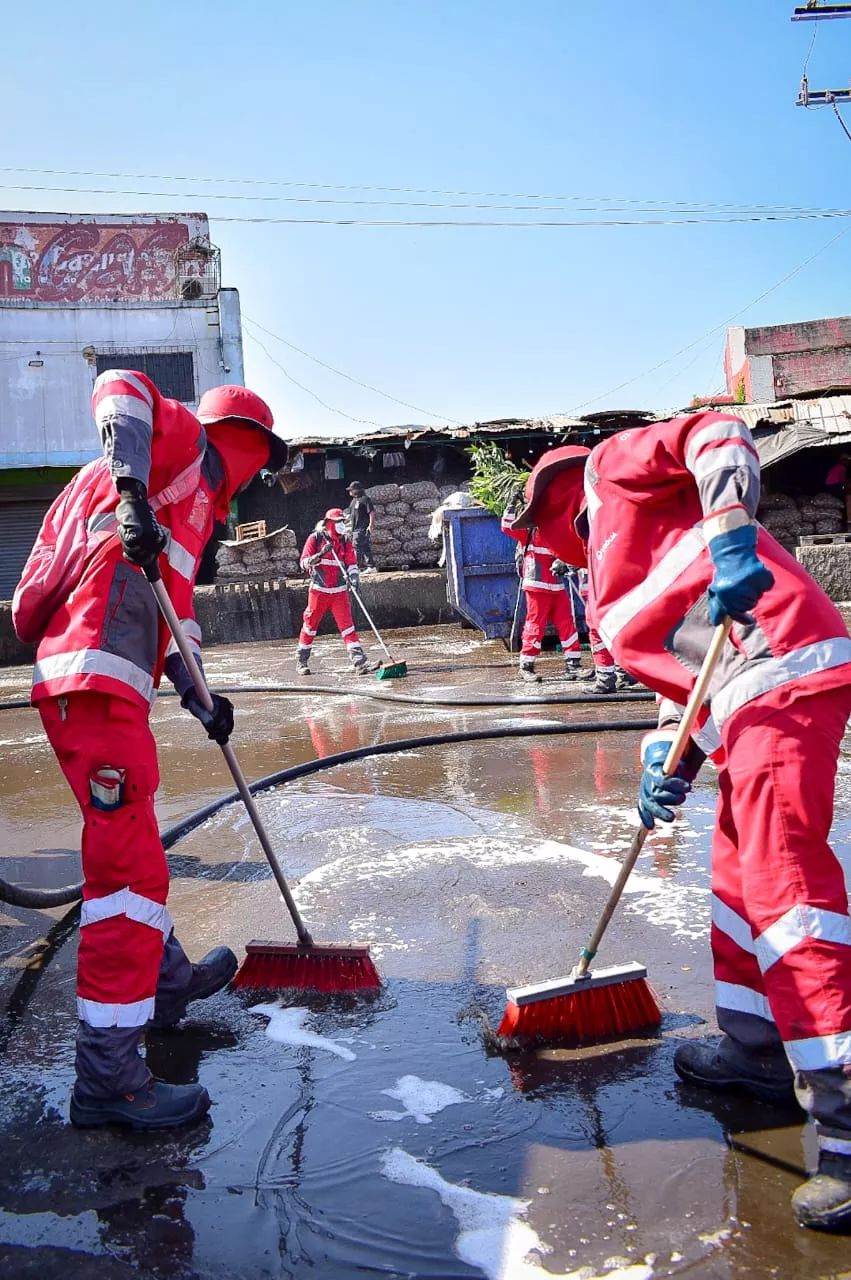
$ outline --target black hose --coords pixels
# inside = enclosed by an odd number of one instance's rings
[[[341,765],[376,756],[430,747],[475,741],[520,737],[649,730],[656,727],[657,721],[653,719],[578,722],[558,725],[537,724],[445,733],[402,739],[360,747],[294,765],[251,783],[248,788],[253,795],[278,785]],[[0,879],[0,900],[14,905],[35,908],[62,905],[75,901],[82,896],[82,884],[55,890],[27,889]],[[240,800],[239,792],[234,791],[205,806],[167,829],[161,836],[163,847],[167,850],[222,809]]]
[[[353,686],[283,683],[240,685],[222,685],[215,683],[215,691],[222,694],[265,693],[296,694],[312,693],[337,695],[349,698],[365,697],[370,699],[412,705],[466,708],[470,707],[576,705],[594,704],[617,705],[623,702],[647,702],[653,700],[654,695],[648,691],[629,691],[603,695],[586,693],[507,697],[485,696],[462,699],[454,697],[425,697],[367,688],[360,684]],[[0,701],[0,711],[25,708],[31,706],[29,698]],[[177,697],[174,690],[159,691],[158,697]]]

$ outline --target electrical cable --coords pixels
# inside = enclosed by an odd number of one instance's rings
[[[10,166],[0,166],[0,173],[56,175],[109,178],[117,180],[167,181],[171,182],[275,187],[312,190],[355,191],[397,194],[435,195],[483,199],[514,199],[555,202],[597,201],[602,204],[646,205],[655,207],[670,206],[725,210],[740,210],[744,207],[762,211],[791,210],[799,212],[806,208],[801,206],[755,204],[747,206],[730,202],[715,202],[619,196],[605,196],[582,194],[553,194],[479,191],[356,184],[339,184],[248,178],[190,176],[50,169]],[[188,193],[168,193],[184,195]]]
[[[249,784],[249,791],[254,795],[289,782],[342,765],[379,756],[439,746],[498,739],[627,731],[636,732],[656,728],[656,717],[632,720],[592,721],[555,725],[541,724],[454,732],[420,736],[364,746],[303,762],[276,772]],[[69,904],[82,896],[83,883],[55,890],[29,889],[0,879],[0,900],[13,905],[37,908]],[[242,799],[239,792],[231,792],[178,821],[161,834],[163,849],[168,850],[217,813]]]
[[[316,393],[296,379],[271,353],[262,341],[254,334],[246,328],[245,334],[265,353],[267,357],[284,375],[292,384],[313,398],[318,404],[329,412],[336,414],[356,424],[373,426],[383,430],[387,425],[374,420],[358,417],[335,407],[322,400]]]
[[[272,338],[320,366],[330,371],[338,376],[404,407],[409,408],[445,423],[461,426],[466,425],[446,415],[438,414],[389,394],[342,371],[314,356],[270,330],[249,316],[243,310],[242,317],[243,321],[259,329]]]
[[[638,381],[668,364],[723,329],[796,275],[840,239],[846,235],[851,228],[845,228],[825,243],[810,256],[762,293],[725,320],[657,364],[595,397],[580,403],[570,410],[568,416],[576,416],[580,410],[601,400]]]

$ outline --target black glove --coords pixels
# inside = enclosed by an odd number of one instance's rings
[[[152,509],[148,503],[146,487],[138,480],[121,480],[120,485],[120,498],[116,511],[119,537],[125,558],[133,564],[142,567],[155,563],[159,555],[165,548],[168,537],[167,531],[159,524]]]
[[[234,706],[227,697],[213,693],[210,694],[213,704],[213,710],[208,712],[201,702],[193,686],[192,687],[181,696],[181,706],[191,712],[201,723],[207,731],[209,738],[224,746],[227,743],[234,727]]]
[[[562,577],[570,572],[570,566],[560,559],[558,558],[554,558],[551,564],[551,571],[555,577]]]

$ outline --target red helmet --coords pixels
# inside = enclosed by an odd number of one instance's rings
[[[205,426],[230,420],[256,427],[268,433],[270,451],[269,466],[270,470],[279,470],[286,464],[288,449],[285,441],[273,433],[274,420],[270,408],[257,394],[242,386],[234,385],[224,385],[207,390],[201,397],[196,414],[199,421]]]

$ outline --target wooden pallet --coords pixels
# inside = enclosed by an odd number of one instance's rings
[[[805,545],[841,545],[851,543],[851,532],[846,533],[803,535],[800,537],[799,542]]]
[[[265,520],[256,521],[240,524],[236,526],[236,542],[242,542],[266,537],[266,524]]]

